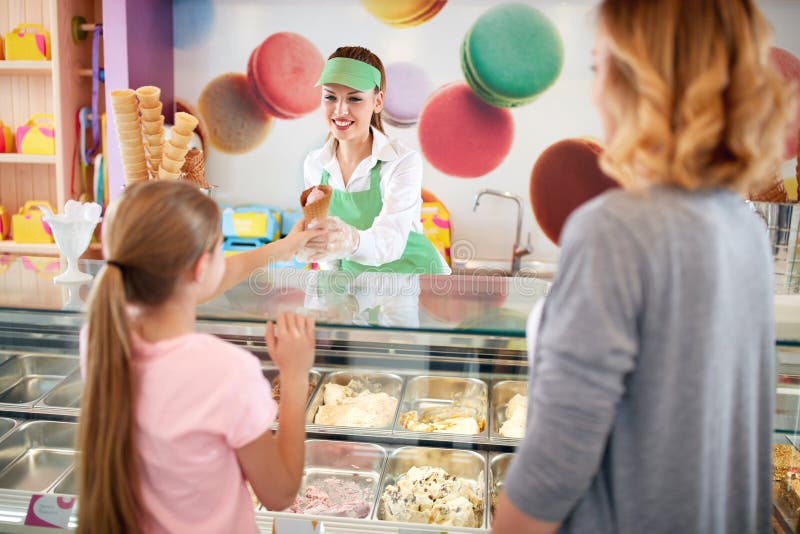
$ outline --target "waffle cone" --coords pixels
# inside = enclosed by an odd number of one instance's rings
[[[198,119],[192,115],[188,113],[182,112],[177,112],[174,116],[174,127],[183,133],[190,133],[194,131],[198,124]]]
[[[164,118],[163,116],[159,116],[158,120],[154,121],[148,121],[142,120],[141,125],[145,134],[148,135],[156,135],[163,132]]]
[[[177,147],[171,140],[166,142],[163,146],[163,152],[164,156],[168,157],[176,161],[180,161],[184,160],[186,155],[188,151],[188,147]]]
[[[143,120],[150,121],[158,121],[162,114],[163,105],[159,102],[155,107],[150,108],[142,107],[140,105],[139,111]]]
[[[156,106],[160,100],[161,88],[154,86],[145,86],[137,88],[135,94],[141,104],[145,107],[151,108]]]
[[[158,175],[159,179],[173,179],[175,180],[180,178],[180,172],[171,172],[167,171],[164,167],[160,167],[158,171]]]
[[[800,130],[798,133],[798,142],[797,153],[796,174],[796,178],[800,183]]]
[[[750,193],[750,201],[781,203],[787,203],[787,193],[784,182],[780,177],[777,177],[770,186],[758,193]]]
[[[330,186],[326,185],[315,186],[324,191],[326,195],[325,197],[311,204],[306,205],[306,199],[314,188],[314,186],[305,190],[301,193],[300,199],[300,203],[302,207],[304,218],[308,221],[315,219],[322,219],[328,216],[328,212],[333,190]]]
[[[170,135],[168,141],[172,143],[172,145],[178,148],[187,148],[193,137],[193,133],[185,133],[173,128],[170,132]]]
[[[165,155],[162,159],[160,167],[165,169],[170,172],[175,173],[179,173],[183,164],[183,159],[179,160],[175,160],[166,156]]]

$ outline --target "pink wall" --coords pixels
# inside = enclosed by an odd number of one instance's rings
[[[105,86],[107,107],[110,111],[110,91],[122,88],[134,88],[144,85],[156,85],[161,87],[166,121],[171,123],[174,104],[173,25],[172,14],[172,3],[159,0],[103,0]],[[109,197],[114,200],[120,193],[124,180],[113,115],[109,112],[107,127],[107,153],[109,176]]]

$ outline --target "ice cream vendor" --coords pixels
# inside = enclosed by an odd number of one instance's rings
[[[332,54],[325,65],[318,83],[322,88],[322,105],[324,117],[330,130],[327,142],[320,148],[309,153],[304,163],[305,186],[330,185],[333,191],[327,219],[322,222],[326,230],[324,235],[309,242],[300,256],[320,263],[323,268],[331,268],[341,259],[340,269],[358,274],[367,271],[430,274],[450,274],[450,268],[431,242],[423,235],[420,220],[423,165],[421,154],[384,135],[381,117],[386,83],[382,61],[374,54],[363,47],[340,47]]]

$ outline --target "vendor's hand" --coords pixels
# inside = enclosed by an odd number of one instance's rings
[[[270,356],[278,368],[282,376],[288,378],[306,378],[314,362],[315,344],[315,326],[312,318],[290,312],[283,312],[277,318],[277,333],[273,321],[267,321],[265,339]]]
[[[319,251],[326,250],[328,245],[329,233],[328,222],[329,218],[327,217],[322,219],[313,219],[307,222],[306,229],[314,229],[322,231],[319,235],[311,239],[306,243],[305,248],[307,249]]]
[[[329,260],[335,260],[345,258],[349,256],[357,249],[359,242],[359,233],[357,229],[347,224],[337,217],[329,217],[322,223],[326,231],[325,235],[308,242],[307,248],[316,251],[312,257],[312,261],[318,261],[322,259]]]
[[[319,228],[307,227],[305,218],[295,224],[287,236],[283,238],[291,257],[305,247],[309,241],[323,237],[326,232],[323,228]]]

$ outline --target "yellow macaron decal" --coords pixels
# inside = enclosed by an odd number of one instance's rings
[[[361,0],[364,6],[370,14],[383,23],[398,28],[408,28],[417,26],[432,19],[444,6],[447,0],[405,0],[397,1],[375,0]]]

